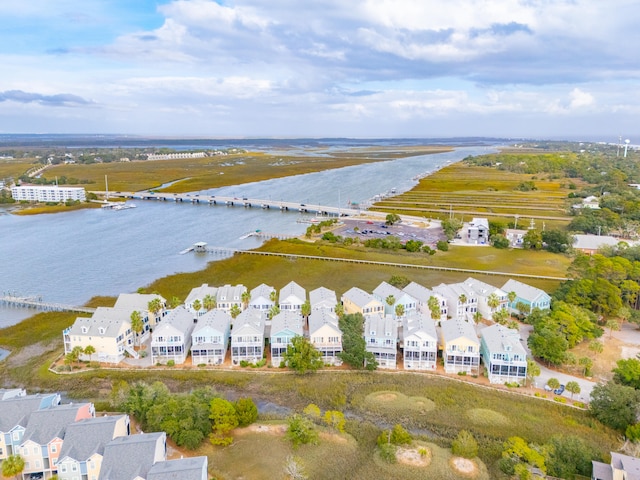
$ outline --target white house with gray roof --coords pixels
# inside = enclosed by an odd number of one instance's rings
[[[472,323],[463,320],[455,319],[441,322],[440,331],[440,336],[443,355],[444,367],[446,373],[456,373],[463,372],[474,375],[479,374],[480,348],[480,343],[474,327]]]
[[[145,480],[208,480],[208,458],[205,456],[199,456],[197,457],[183,458],[158,462],[151,467],[148,472]]]
[[[106,444],[117,437],[130,435],[130,423],[128,415],[117,415],[92,418],[78,421],[67,426],[58,462],[58,479],[63,480],[72,480],[80,478],[97,479],[99,475]]]
[[[250,294],[249,309],[255,309],[264,311],[268,311],[275,305],[275,301],[271,298],[273,298],[276,291],[274,287],[266,285],[264,283],[251,290]]]
[[[306,290],[295,282],[290,282],[282,288],[279,293],[279,307],[281,311],[300,311],[302,306],[306,300]]]
[[[118,437],[109,442],[105,447],[101,470],[98,480],[146,480],[149,471],[155,463],[165,461],[167,449],[166,444],[166,432],[154,432]]]
[[[503,290],[487,283],[486,283],[470,277],[465,280],[464,284],[473,292],[477,299],[477,309],[486,319],[493,320],[493,314],[495,311],[507,309],[508,303],[507,293]],[[497,301],[498,305],[495,307],[488,306],[493,301]]]
[[[218,288],[216,297],[217,303],[216,308],[224,311],[228,313],[236,305],[240,310],[244,310],[243,299],[243,294],[247,292],[247,288],[243,285],[239,284],[234,286],[226,285]]]
[[[183,306],[179,306],[170,312],[161,324],[157,326],[152,335],[151,346],[151,364],[159,363],[164,364],[171,360],[176,364],[184,364],[190,349],[192,340],[191,335],[194,328],[194,315]]]
[[[404,368],[407,370],[436,370],[438,342],[438,336],[436,330],[435,322],[429,315],[424,313],[413,312],[403,318],[403,336],[402,340]]]
[[[591,480],[640,480],[640,458],[616,452],[611,452],[611,462],[608,464],[596,461],[592,461],[592,471]]]
[[[338,355],[342,352],[342,332],[338,325],[338,319],[336,315],[328,309],[324,308],[312,310],[308,320],[309,326],[309,337],[311,342],[316,349],[321,352],[323,361],[325,365],[341,365],[342,362]]]
[[[83,350],[90,345],[96,350],[90,359],[87,355],[80,355],[83,359],[116,364],[123,360],[126,352],[135,357],[138,355],[133,349],[135,342],[135,334],[131,327],[131,317],[132,310],[109,307],[98,307],[91,317],[77,317],[73,325],[63,331],[64,348],[65,354],[71,353],[75,347],[79,347]]]
[[[481,329],[481,345],[480,349],[483,362],[485,366],[490,383],[502,383],[515,382],[525,384],[527,373],[527,358],[526,351],[521,342],[521,337],[517,329],[511,329],[499,324],[494,325]]]
[[[374,314],[383,314],[384,310],[384,305],[371,294],[357,287],[353,287],[342,295],[341,299],[344,309],[344,314],[352,314],[359,313],[363,315]]]
[[[464,283],[447,284],[443,284],[433,287],[433,291],[446,299],[447,303],[447,309],[449,317],[461,320],[467,320],[472,319],[474,315],[478,310],[478,301],[477,296],[473,290]]]
[[[300,311],[284,310],[272,318],[270,338],[271,358],[271,364],[277,368],[284,359],[284,354],[291,343],[291,340],[296,336],[303,336],[303,319]]]
[[[231,331],[231,357],[232,365],[237,366],[243,361],[251,363],[257,363],[264,357],[265,331],[267,310],[254,308],[250,308],[239,314],[233,322],[233,327]]]
[[[195,316],[203,316],[208,310],[204,308],[205,298],[211,298],[215,302],[217,302],[217,296],[218,288],[210,286],[207,284],[203,284],[200,286],[192,289],[185,300],[184,303],[185,308]],[[194,304],[199,307],[195,309]]]
[[[396,316],[396,309],[401,304],[405,315],[406,315],[417,310],[417,300],[404,291],[397,288],[383,281],[373,290],[373,296],[383,304],[385,310],[385,314]],[[392,300],[391,304],[388,303]]]
[[[512,291],[515,295],[514,301],[509,303],[509,308],[514,312],[521,314],[529,314],[533,308],[537,308],[541,310],[546,310],[550,309],[551,303],[551,298],[545,291],[510,278],[503,286],[502,290],[506,292],[508,296]]]
[[[211,310],[205,315],[199,318],[196,325],[191,334],[191,352],[193,365],[209,364],[214,365],[220,365],[224,362],[229,343],[230,329],[232,318],[230,314],[222,310]]]
[[[138,311],[142,317],[143,325],[143,329],[140,342],[144,341],[148,338],[151,329],[155,328],[156,325],[161,322],[163,317],[169,312],[166,309],[166,300],[161,296],[157,294],[141,294],[137,293],[129,294],[125,293],[119,295],[113,308],[128,311],[130,316],[133,311]],[[162,307],[159,311],[155,313],[149,310],[149,303],[158,298]]]
[[[379,368],[392,369],[396,369],[397,355],[398,329],[396,319],[390,315],[384,315],[380,313],[365,315],[363,336],[364,335],[366,346],[366,351],[373,353]]]
[[[310,305],[312,310],[318,310],[322,309],[327,310],[330,312],[335,312],[335,308],[338,302],[337,297],[335,291],[329,289],[324,287],[320,287],[309,292],[309,299]]]
[[[429,304],[429,300],[433,297],[436,301],[440,310],[440,314],[439,318],[433,319],[439,321],[446,320],[448,312],[447,301],[442,295],[415,282],[412,282],[404,288],[403,291],[416,299],[416,308],[417,312],[426,314],[433,318]]]

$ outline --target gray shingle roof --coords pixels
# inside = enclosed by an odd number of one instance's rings
[[[356,305],[361,308],[365,306],[372,301],[379,302],[372,295],[361,289],[357,287],[353,287],[343,294],[343,298],[347,299]]]
[[[166,446],[162,453],[162,458],[156,458],[156,447],[159,441],[166,445],[166,434],[162,432],[157,432],[119,437],[111,441],[105,446],[103,460],[100,473],[99,480],[131,480],[138,476],[146,478],[148,472],[155,462],[166,460]]]
[[[330,308],[334,308],[337,303],[337,297],[335,291],[329,289],[324,287],[320,287],[309,292],[309,299],[311,307],[314,308],[321,306],[326,306]]]
[[[434,320],[424,313],[413,313],[406,316],[403,320],[403,335],[405,339],[413,335],[423,339],[427,336],[437,341],[437,334]]]
[[[25,397],[10,398],[1,402],[0,407],[0,432],[7,432],[19,425],[26,427],[30,414],[40,409],[45,395],[30,395]]]
[[[148,311],[148,303],[158,297],[164,305],[166,301],[162,296],[155,294],[142,294],[134,293],[132,294],[120,294],[114,305],[115,308],[126,310],[130,313],[135,310],[137,311],[144,312]]]
[[[288,311],[283,311],[273,317],[271,328],[271,336],[276,335],[288,329],[296,335],[303,336],[303,320],[299,311],[294,311],[286,310]]]
[[[210,295],[214,298],[216,298],[218,288],[212,287],[207,284],[203,284],[199,287],[196,287],[192,289],[185,300],[184,304],[189,304],[193,303],[196,299],[203,300],[205,296]]]
[[[117,423],[125,417],[123,414],[119,416],[110,416],[85,419],[68,425],[65,433],[64,442],[60,452],[60,460],[68,457],[80,462],[89,459],[94,453],[103,454],[105,445],[114,438],[115,430]]]
[[[224,333],[230,325],[232,321],[231,315],[222,310],[213,309],[198,319],[198,322],[190,335],[195,336],[200,331],[206,328],[211,328],[216,330],[221,333]]]
[[[170,312],[170,313],[155,329],[153,333],[154,339],[164,331],[173,328],[182,333],[186,337],[190,336],[192,330],[194,325],[193,314],[187,310],[184,306],[179,306]]]
[[[461,320],[454,319],[441,322],[441,328],[443,339],[447,343],[463,337],[475,343],[479,343],[475,330],[472,324]]]
[[[481,330],[481,335],[490,352],[493,353],[502,353],[508,350],[506,347],[511,347],[511,353],[518,353],[524,358],[526,358],[526,351],[520,341],[520,335],[518,331],[514,329],[510,329],[502,325],[495,324]]]
[[[502,290],[506,292],[507,294],[512,291],[516,293],[517,297],[524,299],[530,302],[537,300],[540,296],[547,296],[546,292],[542,290],[532,286],[523,283],[516,280],[510,279],[503,285]]]
[[[434,295],[433,291],[415,282],[412,282],[404,288],[403,291],[420,302],[424,304],[428,302],[429,298]]]
[[[98,307],[91,318],[83,317],[77,317],[75,322],[70,328],[69,334],[81,336],[88,335],[116,338],[124,322],[130,324],[130,317],[133,310],[120,309],[109,307]],[[104,333],[100,333],[100,328],[104,329]]]
[[[308,319],[309,327],[309,335],[311,336],[319,329],[326,324],[339,332],[341,332],[338,326],[338,319],[336,315],[326,309],[320,309],[318,310],[314,310],[310,315]]]
[[[79,410],[88,404],[65,404],[34,412],[30,415],[22,442],[32,441],[39,445],[45,445],[55,438],[64,439],[66,427],[76,421]]]
[[[146,480],[207,480],[207,468],[208,462],[207,457],[203,456],[187,458],[158,462],[152,466],[147,475]]]

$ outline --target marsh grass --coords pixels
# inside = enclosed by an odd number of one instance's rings
[[[84,202],[68,206],[64,204],[50,205],[35,204],[34,206],[28,206],[11,212],[17,215],[31,215],[48,214],[61,213],[85,209],[92,208],[101,208],[100,204],[92,202]]]

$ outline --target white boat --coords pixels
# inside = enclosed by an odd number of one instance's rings
[[[121,210],[133,208],[137,208],[135,204],[124,203],[120,202],[109,202],[102,205],[101,208],[111,210]]]

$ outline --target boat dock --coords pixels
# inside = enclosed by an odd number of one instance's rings
[[[45,302],[39,297],[35,296],[29,297],[24,297],[13,295],[0,296],[0,305],[5,306],[21,308],[32,308],[44,311],[60,311],[84,313],[95,313],[95,308],[75,306],[58,303]]]
[[[282,211],[291,211],[305,213],[314,213],[318,215],[331,216],[354,216],[363,213],[363,208],[356,208],[327,206],[323,205],[260,199],[256,199],[244,197],[237,197],[212,195],[160,193],[145,191],[143,192],[109,192],[110,197],[116,197],[129,199],[183,203],[216,205],[229,206],[240,206],[248,208],[278,209]],[[371,215],[380,215],[382,219],[386,215],[381,212],[366,212]]]

